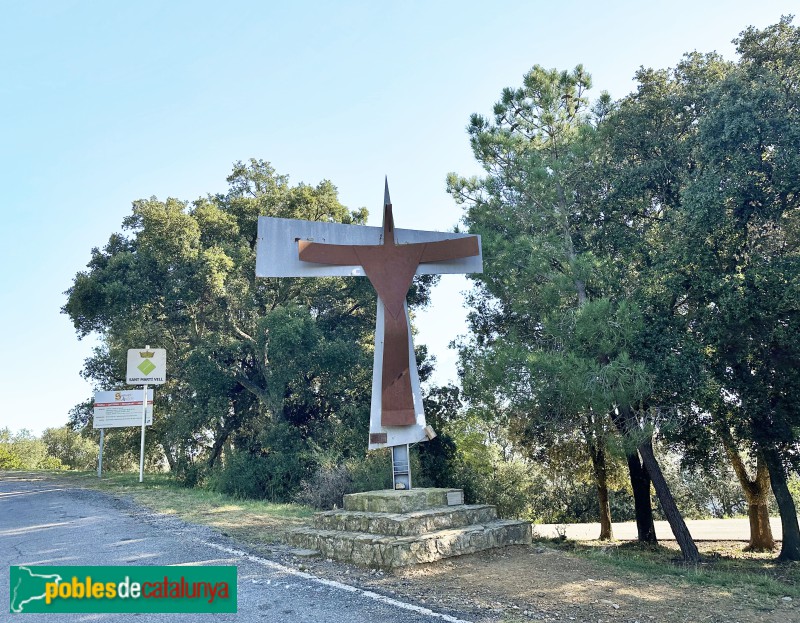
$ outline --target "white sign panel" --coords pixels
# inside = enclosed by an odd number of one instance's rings
[[[362,266],[336,266],[300,261],[298,253],[297,240],[305,240],[333,244],[360,245],[382,245],[382,227],[376,227],[269,217],[258,218],[258,237],[256,267],[256,277],[365,276]],[[419,264],[415,274],[482,273],[482,255],[444,261]],[[396,228],[395,233],[396,244],[422,243],[472,236],[459,233],[411,230]]]
[[[142,402],[143,390],[100,391],[95,393],[95,399],[93,423],[93,428],[107,428],[137,426],[141,426],[142,418]],[[148,389],[148,403],[146,413],[146,424],[151,426],[153,413],[153,389]]]
[[[166,349],[138,348],[140,349],[129,349],[127,355],[127,364],[126,383],[134,385],[157,385],[166,383]]]

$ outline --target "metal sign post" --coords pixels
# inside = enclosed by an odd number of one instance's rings
[[[143,482],[144,451],[145,443],[145,429],[147,405],[147,393],[148,387],[146,383],[143,387],[143,401],[142,399],[143,406],[142,410],[141,431],[140,463],[139,483]]]
[[[144,349],[129,349],[127,356],[127,367],[126,382],[133,385],[143,384],[143,399],[141,429],[140,465],[139,483],[143,481],[145,435],[148,395],[148,384],[158,385],[166,382],[166,349],[155,349],[151,351],[148,344]]]
[[[99,457],[98,464],[98,478],[102,478],[102,466],[104,443],[104,428],[101,428],[100,431]]]

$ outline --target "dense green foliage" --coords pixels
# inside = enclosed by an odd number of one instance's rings
[[[485,272],[474,276],[468,336],[460,342],[461,387],[429,388],[425,401],[429,421],[440,434],[416,453],[415,485],[463,486],[469,500],[496,503],[502,513],[549,521],[602,520],[604,538],[611,538],[611,520],[634,516],[642,528],[651,505],[650,480],[674,531],[683,525],[678,508],[690,516],[729,515],[767,506],[770,483],[783,521],[783,558],[800,559],[793,473],[800,469],[800,412],[792,390],[800,384],[800,30],[787,18],[763,30],[747,28],[737,40],[738,59],[729,62],[715,54],[688,53],[673,69],[639,69],[636,91],[616,102],[604,93],[590,102],[591,78],[582,65],[565,72],[533,66],[519,87],[504,89],[489,118],[473,114],[467,132],[483,177],[448,176],[448,190],[464,209],[463,224],[482,237]],[[366,279],[255,279],[256,218],[263,215],[363,224],[367,211],[344,208],[331,182],[293,186],[263,161],[235,164],[226,193],[188,201],[136,200],[122,230],[93,252],[86,271],[77,274],[64,309],[81,337],[96,333],[102,341],[83,374],[105,390],[122,386],[125,349],[146,344],[169,349],[170,382],[156,391],[156,419],[148,437],[148,465],[164,462],[181,480],[238,496],[301,501],[324,509],[339,504],[343,493],[386,485],[386,455],[363,456],[368,419],[375,295]],[[136,431],[118,430],[107,436],[108,464],[120,467],[132,462],[139,449]],[[64,431],[49,432],[55,456],[73,468],[90,460]],[[432,279],[417,279],[408,298],[412,307],[426,304]],[[72,411],[72,427],[84,426],[92,409],[89,401]],[[15,466],[7,438],[0,443],[0,465]],[[432,371],[422,348],[417,353],[423,379]],[[690,538],[680,544],[688,560],[697,555]]]
[[[474,114],[469,127],[473,152],[486,171],[486,177],[465,179],[450,175],[449,190],[465,208],[464,221],[472,232],[482,234],[487,269],[474,279],[471,341],[461,346],[461,366],[464,389],[473,407],[491,418],[504,417],[521,450],[533,458],[549,453],[554,446],[568,447],[582,439],[591,460],[599,496],[604,538],[611,538],[607,440],[614,427],[609,416],[614,410],[640,405],[653,393],[653,374],[640,352],[645,325],[640,298],[629,295],[615,258],[604,254],[597,243],[604,225],[596,219],[604,191],[597,172],[602,168],[602,127],[613,108],[605,93],[591,110],[584,94],[592,82],[581,65],[571,72],[548,71],[536,65],[523,79],[523,88],[504,90],[494,109],[494,122]]]
[[[800,543],[796,515],[786,483],[788,465],[796,460],[800,412],[789,394],[796,383],[800,351],[797,289],[800,270],[796,221],[799,205],[798,157],[800,85],[797,80],[800,57],[800,31],[786,18],[761,32],[749,27],[736,41],[740,57],[738,63],[726,63],[714,55],[689,54],[673,72],[641,71],[639,92],[627,99],[610,125],[615,159],[621,172],[609,205],[617,198],[627,211],[636,206],[658,223],[650,229],[656,253],[649,253],[647,268],[662,291],[661,316],[681,328],[679,347],[682,362],[696,360],[700,352],[701,370],[696,370],[680,401],[698,408],[682,410],[689,423],[728,435],[766,464],[784,525],[783,558],[800,558]],[[696,430],[682,436],[689,445],[699,442]],[[676,379],[676,388],[687,375],[681,372],[663,375]],[[713,424],[703,420],[702,413],[709,413]]]
[[[474,277],[472,335],[461,347],[463,391],[472,408],[489,420],[504,422],[520,450],[534,457],[583,439],[593,463],[602,508],[605,452],[638,449],[669,518],[673,495],[660,484],[649,436],[657,431],[686,457],[685,474],[713,468],[708,451],[726,441],[728,452],[740,450],[766,464],[784,526],[783,558],[800,559],[800,532],[787,484],[788,469],[797,466],[800,413],[791,388],[798,386],[800,365],[800,251],[797,221],[800,205],[800,31],[787,19],[762,31],[749,27],[737,40],[739,60],[730,63],[715,55],[689,54],[672,70],[640,69],[638,90],[616,103],[603,94],[591,108],[584,94],[591,81],[581,65],[569,73],[535,67],[524,76],[522,88],[504,90],[491,121],[474,114],[468,127],[473,151],[487,174],[481,178],[449,177],[449,190],[465,208],[464,223],[483,238],[486,272]]]
[[[98,445],[88,438],[81,435],[68,426],[57,428],[48,428],[43,431],[41,439],[45,446],[47,455],[58,459],[66,469],[85,470],[94,468],[97,463],[99,452]]]
[[[8,428],[2,428],[0,432],[0,469],[63,469],[64,467],[60,459],[56,456],[48,454],[48,447],[42,440],[37,438],[25,429],[14,433]]]
[[[165,456],[170,468],[190,485],[205,481],[224,492],[287,501],[314,469],[316,446],[341,460],[362,454],[367,434],[375,297],[367,279],[255,279],[256,224],[259,215],[364,224],[367,210],[348,211],[338,200],[335,187],[327,180],[313,187],[302,184],[292,187],[265,162],[238,163],[229,177],[229,192],[188,202],[171,199],[134,201],[132,214],[123,221],[123,234],[113,234],[103,249],[94,249],[87,270],[77,275],[64,308],[80,336],[98,333],[103,345],[86,363],[84,375],[105,390],[123,386],[126,348],[146,344],[167,348],[169,355],[169,381],[156,389],[155,408],[157,415],[148,435],[149,456]],[[432,279],[417,279],[408,297],[411,305],[425,304]],[[73,425],[80,426],[89,420],[90,403],[73,411]],[[136,432],[119,430],[113,434],[135,448]]]

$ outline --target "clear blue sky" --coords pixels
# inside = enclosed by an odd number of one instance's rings
[[[446,173],[477,174],[464,129],[472,112],[489,114],[503,87],[520,85],[522,76],[534,63],[567,70],[582,62],[594,78],[594,97],[603,89],[620,98],[633,88],[632,75],[639,66],[673,67],[685,51],[716,51],[733,59],[731,40],[747,25],[767,26],[793,10],[797,2],[750,1],[590,2],[387,2],[170,2],[4,1],[0,21],[0,325],[5,333],[0,361],[0,427],[41,429],[64,424],[70,407],[91,395],[92,388],[78,376],[92,340],[77,341],[69,320],[59,312],[74,275],[85,267],[92,246],[102,246],[129,212],[132,200],[151,196],[189,199],[224,190],[232,162],[253,157],[268,160],[294,183],[332,180],[346,206],[370,208],[372,224],[379,224],[384,174],[388,174],[397,226],[447,230],[458,222],[459,211],[445,191]],[[438,382],[455,379],[454,356],[446,344],[465,330],[459,292],[468,286],[464,279],[445,275],[434,299],[434,310],[420,317],[420,338],[439,359]]]

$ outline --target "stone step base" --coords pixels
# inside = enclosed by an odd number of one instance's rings
[[[345,495],[343,501],[345,510],[362,512],[405,513],[445,506],[463,505],[463,493],[462,489],[438,488],[418,488],[407,490],[384,490],[349,494]]]
[[[490,505],[461,505],[449,507],[441,507],[405,513],[383,513],[335,510],[315,514],[314,525],[316,529],[352,532],[362,532],[375,535],[396,536],[409,536],[420,535],[438,530],[460,528],[475,524],[485,524],[497,519],[495,507]]]
[[[485,523],[450,529],[437,530],[426,534],[411,536],[395,536],[305,528],[292,529],[286,536],[293,545],[319,551],[325,557],[358,565],[389,568],[436,561],[444,558],[478,552],[483,550],[511,545],[525,545],[531,543],[531,526],[528,522],[504,520],[496,520]]]

